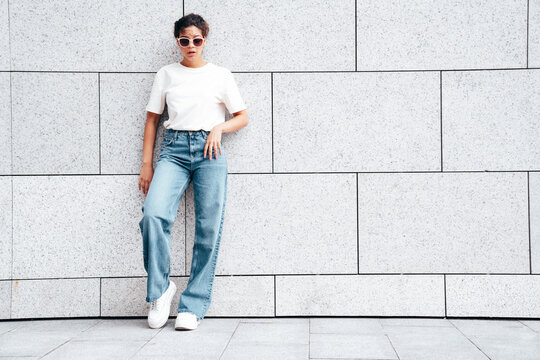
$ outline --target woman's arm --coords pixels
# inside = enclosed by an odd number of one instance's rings
[[[143,147],[143,157],[142,166],[152,166],[153,154],[154,145],[156,136],[158,123],[161,115],[147,111],[147,117],[144,134]]]
[[[144,194],[147,194],[149,186],[153,176],[153,154],[154,146],[157,130],[158,123],[161,115],[147,111],[147,117],[144,134],[143,147],[143,153],[142,168],[140,173],[139,186],[139,190],[142,190]]]
[[[222,133],[233,132],[242,128],[248,125],[249,121],[248,117],[247,110],[240,110],[242,111],[235,112],[230,120],[221,123],[217,125],[221,130]]]
[[[219,152],[221,156],[221,139],[222,133],[231,132],[235,131],[244,127],[248,125],[249,121],[247,111],[246,109],[233,113],[233,118],[227,121],[220,123],[212,128],[207,138],[203,153],[203,157],[204,159],[208,153],[209,158],[211,161],[213,154],[216,160]]]

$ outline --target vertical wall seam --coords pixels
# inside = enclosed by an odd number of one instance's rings
[[[270,111],[271,117],[271,146],[272,160],[271,158],[272,166],[272,173],[274,173],[274,140],[273,133],[274,135],[273,115],[273,71],[272,73],[271,71],[270,76],[271,85],[270,83],[271,107],[271,113]]]
[[[446,274],[443,274],[443,281],[444,299],[444,315],[446,319],[447,317],[447,289],[446,278]]]
[[[439,93],[439,101],[440,121],[440,171],[442,172],[444,171],[443,166],[443,136],[442,107],[442,71],[443,70],[439,71],[439,88],[440,86]]]
[[[528,230],[529,250],[529,260],[530,274],[532,274],[532,257],[531,236],[530,215],[530,181],[529,176],[530,172],[528,170],[527,173],[527,201],[528,221]]]
[[[528,60],[529,52],[529,0],[527,0],[527,11],[526,30],[526,68],[529,68]]]
[[[356,176],[356,186],[355,190],[356,194],[356,234],[357,260],[357,272],[359,275],[359,202],[358,181],[358,177],[359,175],[357,171]]]
[[[9,0],[7,1],[8,23],[8,36],[9,58],[9,68],[10,90],[10,141],[10,153],[11,163],[10,165],[11,189],[11,256],[10,290],[9,319],[13,317],[12,311],[13,313],[13,290],[14,250],[14,179],[13,175],[14,171],[13,158],[13,109],[12,70],[11,38],[10,9],[10,4]]]
[[[357,0],[355,0],[355,23],[355,39],[354,37],[355,51],[354,55],[355,61],[355,71],[358,71],[358,64],[357,51],[358,53],[357,46],[357,5]]]
[[[274,317],[277,317],[277,309],[276,311],[277,305],[277,293],[276,280],[276,276],[274,273],[273,277],[274,283]]]
[[[102,174],[101,155],[101,100],[100,91],[101,85],[100,72],[97,73],[98,77],[97,85],[98,87],[98,159],[99,165],[98,169],[98,174]]]

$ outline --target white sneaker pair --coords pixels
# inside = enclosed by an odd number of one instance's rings
[[[169,287],[162,296],[149,304],[148,320],[148,324],[150,328],[159,328],[163,326],[167,321],[169,317],[170,311],[170,306],[173,298],[176,292],[177,287],[173,281],[170,281]]]
[[[159,328],[166,324],[169,317],[171,303],[176,292],[177,288],[174,282],[170,280],[169,287],[161,297],[150,303],[148,317],[148,324],[150,328]],[[198,318],[195,314],[188,312],[180,312],[176,318],[175,329],[180,330],[192,330],[197,328],[200,322]]]

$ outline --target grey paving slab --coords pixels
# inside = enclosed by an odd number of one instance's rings
[[[305,359],[308,357],[309,345],[309,319],[305,318],[291,319],[281,319],[277,318],[268,323],[255,323],[241,322],[235,332],[222,356],[222,359],[250,359],[254,358],[263,359]]]
[[[153,355],[155,354],[147,355],[139,355],[139,353],[136,353],[132,358],[131,356],[130,360],[155,360],[153,359],[160,360],[177,360],[179,359],[179,355]],[[204,359],[206,355],[198,353],[197,354],[198,358],[200,359]],[[216,358],[211,356],[213,355],[209,355],[206,359],[211,360]]]
[[[102,359],[128,359],[136,353],[140,348],[146,344],[146,340],[141,340],[137,341],[124,339],[120,340],[109,340],[103,339],[98,341],[82,340],[72,340],[60,346],[41,358],[49,360],[52,359],[66,360],[77,359],[85,360]]]
[[[452,323],[450,323],[447,319],[429,318],[379,318],[379,321],[384,328],[397,327],[414,327],[418,326],[423,327],[453,327]]]
[[[395,359],[399,359],[388,338],[385,334],[330,334],[320,334],[316,333],[310,335],[310,358],[318,358],[325,357],[342,358]]]
[[[25,324],[27,322],[25,321],[11,321],[7,320],[9,321],[0,321],[0,335],[1,335],[8,332],[13,330]],[[9,318],[10,317],[6,318],[9,319]]]
[[[28,335],[20,336],[18,333],[10,332],[0,336],[0,356],[42,356],[70,340],[70,336],[59,334],[54,334],[42,333],[32,338],[31,342],[29,342],[30,339]]]
[[[103,319],[94,325],[80,332],[73,337],[73,340],[88,341],[88,342],[105,340],[118,341],[124,340],[129,341],[148,341],[162,330],[149,328],[146,317],[143,319]]]
[[[0,356],[42,356],[65,343],[82,331],[90,328],[101,320],[91,319],[62,319],[54,320],[50,320],[18,321],[14,323],[16,327],[0,335]]]
[[[133,359],[141,359],[157,357],[163,357],[180,356],[188,358],[207,359],[218,359],[223,352],[227,345],[238,324],[238,319],[219,319],[205,318],[196,330],[190,331],[180,331],[174,329],[175,319],[170,319],[160,332],[147,343],[141,350],[137,352]]]
[[[540,356],[540,334],[531,329],[518,321],[492,320],[481,320],[451,319],[450,321],[472,342],[488,356],[491,360],[504,360],[508,359],[519,360],[537,360]]]
[[[395,318],[312,317],[308,318],[288,317],[273,318],[205,318],[195,331],[174,331],[174,319],[170,319],[162,329],[151,329],[146,326],[146,319],[64,319],[12,321],[0,322],[0,358],[39,357],[58,359],[88,358],[139,359],[176,359],[181,358],[212,359],[300,359],[425,360],[483,360],[538,359],[538,333],[525,323],[535,323],[530,320]]]
[[[282,359],[292,360],[301,359],[307,359],[308,353],[308,344],[293,344],[287,343],[283,344],[255,343],[249,343],[240,345],[233,343],[227,347],[221,358],[223,360],[232,360],[236,359],[243,360],[251,359],[255,358],[263,360]]]
[[[319,318],[310,318],[310,334],[341,334],[372,335],[380,335],[384,334],[382,325],[378,318],[327,317],[323,317]]]
[[[489,358],[473,344],[459,331],[453,326],[417,326],[413,327],[401,326],[386,326],[385,332],[399,355],[399,360],[429,360],[433,359],[442,360],[489,360]]]
[[[97,319],[42,319],[38,320],[21,320],[14,323],[19,324],[16,332],[22,335],[37,335],[42,333],[66,335],[72,337],[95,326],[103,320]]]
[[[520,320],[521,323],[535,331],[539,333],[540,333],[540,319],[535,319],[537,320]]]

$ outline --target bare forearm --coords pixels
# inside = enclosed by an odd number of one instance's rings
[[[145,127],[143,145],[143,155],[142,166],[152,166],[154,145],[156,137],[158,121],[159,121],[159,114],[148,113],[148,115]]]
[[[222,133],[233,132],[238,130],[248,125],[248,121],[249,123],[247,112],[244,110],[229,120],[219,124],[218,126],[222,129]]]

